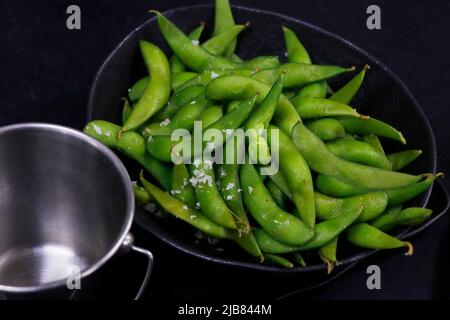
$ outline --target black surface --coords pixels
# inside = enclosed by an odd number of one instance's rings
[[[125,35],[148,18],[147,10],[153,8],[164,10],[181,5],[206,2],[207,1],[80,1],[76,2],[60,1],[4,1],[0,4],[1,44],[0,125],[28,120],[54,122],[79,128],[83,125],[87,95],[92,78],[103,60]],[[447,98],[450,79],[448,56],[450,52],[447,33],[450,28],[450,3],[443,1],[378,1],[382,11],[382,30],[370,31],[365,28],[365,9],[373,2],[361,1],[338,2],[329,0],[317,1],[235,1],[236,4],[267,9],[297,17],[334,32],[361,46],[389,66],[406,84],[414,94],[430,120],[436,136],[438,151],[438,169],[449,172],[450,166],[448,152],[450,133],[448,126],[450,111]],[[382,253],[355,267],[343,276],[322,289],[309,293],[306,297],[331,299],[428,298],[449,298],[449,279],[447,274],[449,246],[448,242],[449,218],[448,216],[414,239],[416,254],[412,257],[404,257],[398,254]],[[134,231],[138,243],[151,248],[155,255],[157,263],[147,297],[162,298],[220,298],[272,296],[296,289],[296,280],[258,278],[253,275],[232,272],[189,258],[162,245],[135,226]],[[111,272],[115,285],[103,282],[110,295],[127,296],[139,272],[129,261],[118,261]],[[65,26],[65,8],[72,3],[80,5],[82,12],[82,31],[68,31]],[[382,290],[370,291],[366,288],[366,267],[375,261],[382,269]],[[126,271],[131,271],[132,279],[125,278]],[[410,123],[412,131],[416,123]]]

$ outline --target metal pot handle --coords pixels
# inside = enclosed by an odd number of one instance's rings
[[[130,232],[126,237],[122,245],[123,251],[125,253],[132,251],[143,255],[147,257],[148,263],[147,261],[147,266],[144,278],[138,291],[133,300],[139,300],[142,296],[148,284],[153,267],[154,263],[154,258],[152,253],[148,250],[134,245],[134,237]]]

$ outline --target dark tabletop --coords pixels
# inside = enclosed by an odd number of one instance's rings
[[[104,58],[129,32],[149,18],[148,9],[165,10],[184,5],[213,2],[192,0],[120,0],[72,1],[58,0],[34,1],[15,0],[0,2],[0,125],[28,121],[44,121],[81,128],[85,121],[87,95],[94,75]],[[353,42],[379,58],[401,78],[413,93],[424,110],[434,130],[438,149],[438,170],[450,173],[450,103],[448,96],[450,85],[450,44],[449,40],[450,22],[450,4],[447,0],[423,1],[380,0],[376,2],[381,8],[382,29],[371,31],[366,28],[366,8],[374,1],[296,0],[272,1],[234,0],[234,4],[270,10],[299,18],[329,30]],[[399,251],[377,254],[357,265],[324,287],[304,293],[300,297],[315,299],[412,299],[449,298],[449,220],[448,216],[413,239],[415,250],[414,257],[403,257]],[[224,269],[186,256],[165,246],[135,225],[133,231],[140,245],[151,248],[156,258],[156,265],[150,286],[144,297],[165,299],[182,298],[230,299],[248,297],[277,297],[305,286],[305,280],[298,277],[283,278]],[[107,289],[97,296],[129,297],[136,286],[141,269],[140,257],[120,258],[110,264],[103,279],[115,278],[113,286],[106,279],[99,286]],[[71,4],[79,5],[82,13],[81,30],[71,31],[66,28],[66,8]],[[381,269],[382,290],[367,290],[367,266],[377,264]],[[448,186],[450,181],[448,177],[444,179]]]

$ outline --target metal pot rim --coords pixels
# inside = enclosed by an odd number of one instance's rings
[[[126,216],[126,222],[122,227],[120,232],[117,236],[114,243],[105,255],[86,269],[81,272],[81,278],[85,278],[96,271],[115,255],[126,239],[132,224],[135,209],[134,200],[134,196],[130,182],[130,178],[126,169],[118,157],[108,148],[96,140],[86,135],[82,132],[68,127],[47,123],[29,122],[25,123],[14,124],[0,127],[0,139],[3,134],[26,129],[36,129],[43,130],[70,136],[75,139],[80,139],[92,146],[110,160],[120,175],[121,179],[125,186],[126,192],[125,196],[127,201]],[[0,284],[0,291],[7,293],[32,293],[52,289],[66,285],[66,279],[62,279],[35,286],[28,286],[18,287]]]

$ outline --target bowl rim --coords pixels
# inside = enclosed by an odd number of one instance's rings
[[[90,145],[108,159],[117,170],[126,190],[125,196],[127,203],[125,221],[113,242],[113,244],[104,255],[93,263],[86,269],[82,271],[80,275],[81,279],[85,278],[95,272],[114,256],[122,246],[130,230],[134,216],[135,208],[134,194],[131,187],[130,178],[127,170],[115,153],[98,141],[78,130],[63,126],[49,123],[31,122],[26,122],[0,127],[0,140],[3,134],[10,134],[19,131],[33,129],[48,131],[53,133],[72,137]],[[30,293],[39,292],[65,286],[68,278],[64,278],[43,284],[31,286],[20,286],[2,285],[0,282],[0,292],[11,293]]]
[[[415,98],[408,88],[398,76],[388,67],[377,58],[370,53],[342,37],[332,32],[300,19],[275,12],[261,9],[237,5],[231,5],[233,9],[272,16],[301,25],[343,43],[369,60],[371,64],[379,67],[391,77],[411,103],[409,107],[413,107],[425,125],[431,146],[432,168],[432,173],[436,172],[437,163],[436,142],[432,128],[424,112]],[[145,225],[139,216],[144,212],[149,213],[138,207],[135,220],[140,226],[155,237],[172,247],[184,253],[198,258],[205,261],[233,267],[262,272],[282,273],[286,274],[315,272],[327,269],[324,264],[318,264],[307,266],[296,266],[290,269],[231,259],[228,259],[212,256],[206,253],[201,253],[191,250],[177,241],[153,231]],[[155,21],[157,17],[153,16],[135,28],[120,41],[114,48],[100,66],[92,82],[87,105],[86,121],[92,120],[93,106],[94,99],[96,92],[96,84],[104,70],[118,50],[132,37],[138,32],[149,24]],[[339,260],[339,267],[345,266],[359,261],[373,254],[380,250],[364,250],[345,259]],[[167,15],[195,9],[213,9],[214,6],[210,4],[201,4],[178,7],[162,12],[162,14]],[[431,186],[424,195],[425,196],[423,204],[424,208],[428,203],[434,186]],[[395,236],[401,238],[409,232],[413,227],[407,227]]]

